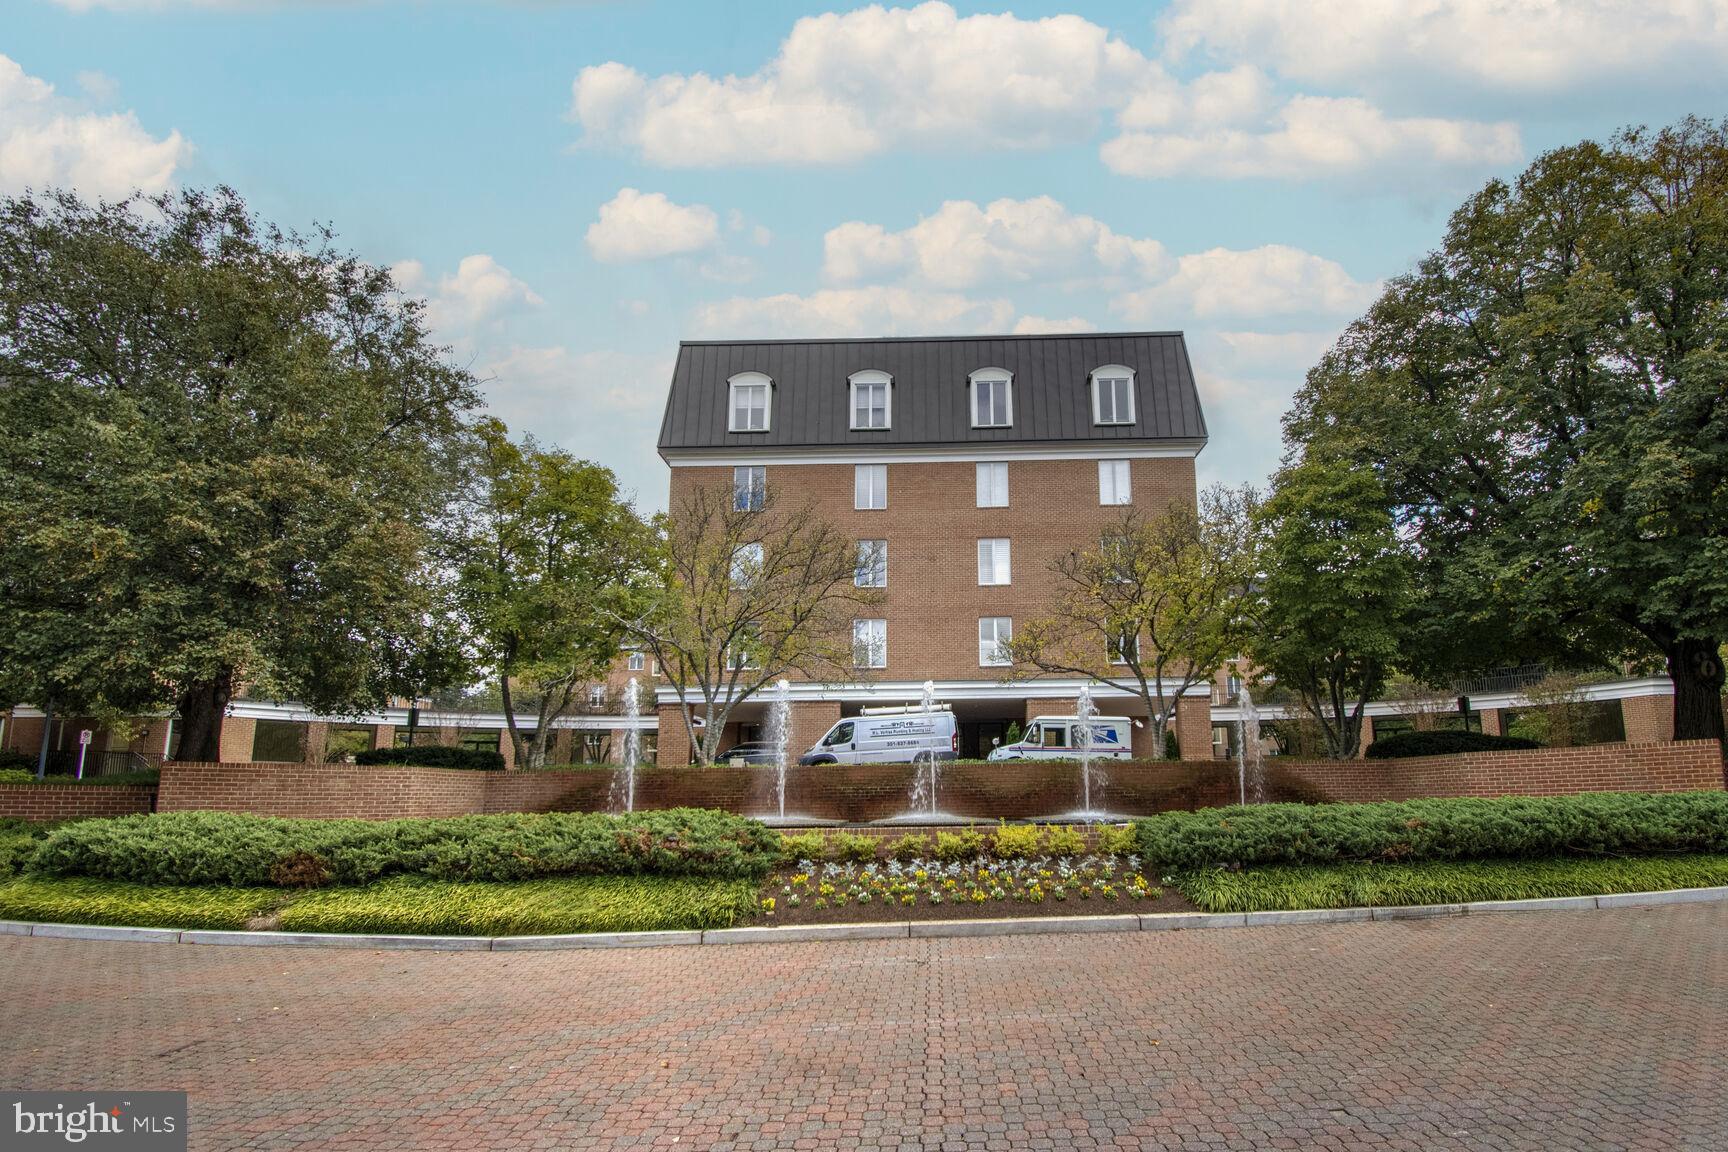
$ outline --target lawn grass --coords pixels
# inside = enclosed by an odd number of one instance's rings
[[[505,883],[431,881],[415,878],[391,879],[363,887],[317,889],[298,896],[283,911],[279,925],[287,932],[397,933],[481,936],[721,928],[749,914],[756,905],[756,883],[751,880],[627,876],[557,878]]]
[[[21,877],[0,882],[0,920],[194,929],[244,929],[250,919],[269,914],[284,898],[282,890],[215,887],[171,887],[79,878],[49,878]]]
[[[1261,867],[1234,872],[1215,868],[1177,873],[1174,885],[1197,907],[1209,913],[1457,903],[1649,891],[1728,885],[1728,855],[1684,855],[1680,856],[1597,859],[1570,858],[1504,861],[1451,861],[1408,864],[1363,863]]]

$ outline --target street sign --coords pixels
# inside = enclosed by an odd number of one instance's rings
[[[93,734],[92,730],[85,729],[80,731],[79,738],[79,744],[86,746],[92,744]]]
[[[79,751],[76,778],[81,780],[83,775],[86,753],[92,741],[93,734],[92,730],[86,729],[80,731],[79,738]]]

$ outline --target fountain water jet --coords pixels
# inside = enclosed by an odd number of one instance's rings
[[[1096,815],[1092,799],[1093,771],[1093,734],[1092,721],[1096,714],[1090,685],[1086,684],[1081,687],[1077,696],[1075,709],[1077,720],[1074,726],[1074,738],[1079,750],[1082,803],[1081,811],[1084,817],[1090,819]]]
[[[769,700],[768,737],[774,756],[776,806],[778,818],[783,821],[787,815],[785,805],[790,729],[790,682],[786,679],[780,679],[775,684]]]
[[[637,725],[640,714],[639,687],[636,678],[630,677],[623,693],[624,717],[626,721],[622,758],[612,786],[611,808],[629,813],[634,811],[636,765],[640,755],[640,734]]]
[[[1239,691],[1238,754],[1239,782],[1239,803],[1246,805],[1251,795],[1255,803],[1265,803],[1264,761],[1258,713],[1248,687],[1244,684]]]

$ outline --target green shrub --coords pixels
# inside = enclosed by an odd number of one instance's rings
[[[36,782],[35,774],[33,769],[25,769],[10,767],[0,768],[0,784],[32,784]]]
[[[1389,759],[1471,752],[1525,750],[1542,747],[1536,741],[1522,737],[1449,730],[1403,732],[1372,742],[1365,751],[1366,758]]]
[[[37,850],[28,870],[41,875],[79,875],[162,884],[314,886],[327,883],[358,885],[396,874],[455,880],[509,881],[556,875],[642,874],[759,877],[780,859],[780,837],[758,822],[710,810],[674,809],[620,816],[585,813],[524,814],[384,821],[280,819],[214,812],[187,812],[86,821],[57,828]]]
[[[27,772],[33,779],[37,763],[37,758],[22,752],[8,749],[0,749],[0,774],[7,774],[15,772]]]
[[[283,909],[280,919],[282,930],[304,932],[500,935],[728,928],[756,908],[756,883],[752,880],[633,876],[542,879],[515,883],[461,883],[400,877],[357,889],[330,889],[303,894]]]
[[[496,751],[437,745],[416,745],[409,747],[396,747],[365,750],[355,753],[355,764],[360,765],[405,765],[479,770],[502,771],[505,767],[504,756]]]
[[[1166,760],[1181,760],[1181,751],[1179,739],[1175,731],[1167,728],[1164,734],[1163,745],[1163,755]]]
[[[40,782],[49,785],[110,786],[143,785],[156,786],[159,782],[159,770],[149,769],[135,772],[88,775],[82,778],[67,774],[48,774]],[[33,766],[27,769],[0,768],[0,784],[38,784]]]
[[[983,855],[986,847],[986,839],[982,834],[972,829],[966,829],[957,833],[937,832],[934,852],[935,857],[944,862],[961,862],[974,860]]]
[[[1211,869],[1178,874],[1178,887],[1198,908],[1210,912],[1230,912],[1455,903],[1651,891],[1728,884],[1728,856],[1687,856],[1602,859],[1556,859],[1525,861],[1457,861],[1410,864],[1357,863],[1307,866],[1276,866],[1239,872]]]
[[[285,896],[277,889],[209,887],[172,887],[80,878],[23,877],[0,883],[0,919],[61,923],[98,924],[189,929],[237,930],[245,928],[250,920],[270,914]]]
[[[907,834],[891,842],[888,846],[888,855],[893,859],[903,863],[929,856],[931,847],[930,842],[925,836],[914,834]]]
[[[17,820],[0,820],[0,878],[15,876],[23,871],[48,833],[49,825],[31,825]]]
[[[1096,831],[1096,850],[1102,855],[1129,855],[1137,850],[1135,829],[1133,825],[1117,826],[1105,824],[1098,827]]]
[[[1019,859],[1032,857],[1041,854],[1042,829],[1036,825],[1023,825],[1009,826],[1002,822],[992,837],[990,848],[992,854],[999,859]]]
[[[1361,860],[1433,860],[1728,851],[1728,792],[1665,793],[1596,793],[1562,797],[1431,799],[1369,804],[1273,804],[1161,813],[1135,822],[1139,851],[1153,865],[1164,868],[1200,868],[1215,865],[1303,864]]]
[[[1077,856],[1085,854],[1087,850],[1087,839],[1084,831],[1073,826],[1053,825],[1046,829],[1043,844],[1043,853],[1053,856]]]
[[[861,863],[873,861],[878,858],[881,842],[878,838],[868,835],[839,832],[831,835],[828,840],[829,853],[836,859]]]
[[[828,839],[821,831],[809,831],[795,834],[783,834],[781,838],[783,860],[794,862],[801,860],[815,861],[825,859],[828,854]]]

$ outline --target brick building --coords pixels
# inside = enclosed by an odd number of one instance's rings
[[[680,346],[658,446],[669,468],[672,507],[700,486],[718,488],[744,508],[767,492],[813,503],[819,515],[858,544],[860,579],[880,588],[881,602],[853,624],[863,664],[854,683],[794,683],[792,745],[807,748],[836,720],[868,706],[916,701],[927,679],[961,721],[962,756],[985,754],[1011,721],[1072,709],[1080,680],[1044,677],[1010,681],[994,646],[1019,624],[1049,612],[1058,589],[1050,564],[1061,554],[1096,542],[1129,509],[1152,516],[1174,501],[1196,499],[1195,460],[1208,435],[1183,338],[1178,332],[915,339],[686,342]],[[1177,728],[1183,746],[1201,753],[1212,746],[1209,689],[1202,685],[1179,706]],[[683,763],[689,754],[673,688],[660,687],[660,762]],[[748,701],[735,714],[727,742],[754,737],[764,723],[763,704]],[[1103,689],[1099,706],[1111,714],[1144,716],[1136,699]],[[1149,728],[1136,729],[1136,752],[1146,754]]]

